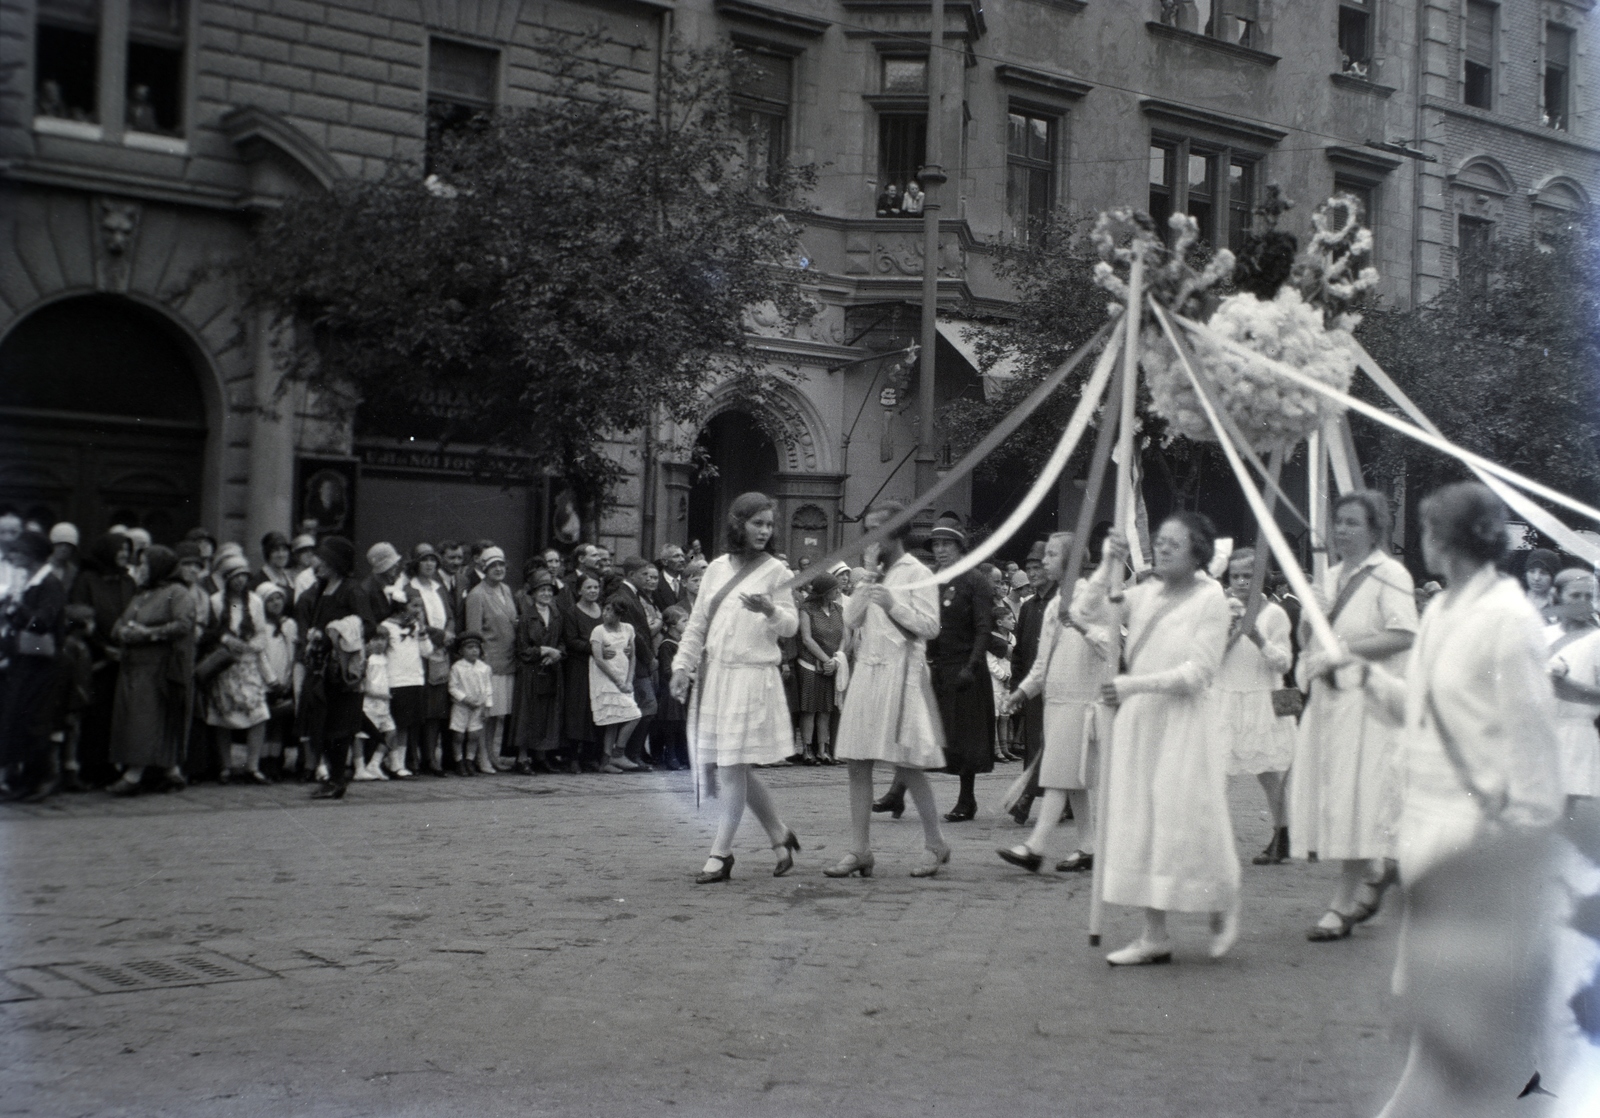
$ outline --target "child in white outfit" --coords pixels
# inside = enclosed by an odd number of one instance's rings
[[[394,725],[383,766],[392,778],[409,779],[413,774],[407,766],[408,751],[413,744],[420,746],[420,730],[424,706],[425,660],[434,649],[427,632],[425,608],[420,597],[413,593],[407,600],[406,612],[383,621],[379,628],[388,638],[387,660],[391,718]]]
[[[387,634],[381,628],[366,644],[367,659],[363,688],[363,726],[354,747],[358,752],[354,759],[353,781],[388,780],[380,765],[388,749],[395,727],[390,708],[390,697]],[[374,746],[370,757],[365,756],[364,739]]]
[[[473,775],[474,770],[467,759],[477,754],[482,738],[486,712],[493,698],[493,676],[489,666],[482,658],[482,637],[470,631],[458,637],[457,645],[461,658],[451,666],[448,688],[452,702],[450,720],[451,744],[460,775]]]

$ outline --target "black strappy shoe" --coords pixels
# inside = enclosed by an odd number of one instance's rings
[[[695,878],[695,884],[706,884],[731,880],[731,873],[734,863],[735,857],[731,854],[726,856],[710,855],[710,857],[722,863],[716,871],[702,871]]]
[[[783,842],[773,848],[780,851],[779,859],[772,872],[774,877],[781,877],[788,873],[793,867],[794,863],[793,854],[801,851],[801,844],[791,828]]]

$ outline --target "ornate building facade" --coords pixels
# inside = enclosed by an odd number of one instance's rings
[[[74,519],[87,531],[138,521],[167,539],[200,522],[224,537],[252,540],[310,515],[360,541],[491,535],[517,558],[571,529],[558,486],[503,462],[488,478],[470,448],[418,448],[347,423],[330,422],[283,384],[263,323],[244,319],[220,264],[247,249],[253,221],[285,197],[425,158],[430,129],[455,114],[530,103],[540,85],[542,35],[600,28],[621,83],[648,97],[660,54],[674,42],[733,42],[758,63],[736,92],[753,138],[769,156],[816,164],[820,175],[804,234],[803,277],[817,313],[795,327],[754,306],[745,323],[753,342],[789,373],[758,405],[713,390],[697,430],[655,429],[616,445],[631,474],[590,534],[624,552],[697,538],[714,549],[724,503],[742,488],[766,488],[780,499],[780,545],[794,559],[835,545],[875,497],[910,495],[916,412],[891,356],[916,339],[923,266],[921,222],[885,193],[913,183],[930,128],[938,130],[949,180],[940,190],[938,398],[944,404],[984,393],[964,319],[1005,313],[1011,293],[994,277],[992,248],[1049,211],[1125,204],[1195,214],[1212,244],[1236,243],[1269,181],[1305,205],[1341,187],[1367,204],[1388,300],[1425,301],[1471,263],[1470,246],[1587,208],[1600,184],[1600,90],[1587,73],[1597,29],[1592,0],[1118,0],[951,0],[935,36],[927,2],[892,0],[0,0],[0,37],[22,65],[0,74],[0,503],[45,520]],[[926,92],[930,71],[945,94],[930,118]],[[697,443],[717,477],[696,471]]]

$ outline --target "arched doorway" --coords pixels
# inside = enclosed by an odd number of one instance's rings
[[[774,493],[779,461],[776,445],[752,415],[740,410],[727,410],[714,417],[704,425],[697,439],[697,462],[709,464],[713,470],[701,467],[690,491],[688,518],[690,539],[698,539],[709,558],[726,550],[726,514],[729,504],[741,493],[756,490],[770,494]],[[779,547],[783,546],[780,533]]]
[[[171,543],[200,521],[201,493],[207,426],[196,358],[187,339],[159,313],[120,296],[92,295],[55,302],[27,316],[0,343],[0,512],[13,511],[46,525],[65,519],[78,525],[86,541],[116,523],[146,527],[157,542]]]

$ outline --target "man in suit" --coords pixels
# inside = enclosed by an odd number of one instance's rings
[[[1019,682],[1027,677],[1037,657],[1045,605],[1054,589],[1042,565],[1046,542],[1038,541],[1032,546],[1024,565],[1031,586],[1019,606],[1015,643],[1011,656],[1012,679]],[[1022,711],[1021,741],[1025,766],[1031,764],[1043,747],[1043,695],[1026,701]],[[1040,792],[1036,776],[1010,813],[1019,825],[1027,823],[1033,801]]]
[[[644,605],[648,573],[654,570],[647,561],[637,556],[629,556],[619,564],[622,575],[614,596],[620,605],[621,620],[633,627],[635,655],[634,698],[640,709],[641,716],[625,747],[626,758],[647,770],[651,767],[642,754],[650,723],[657,709],[654,681],[650,668],[655,662],[655,645],[650,629],[650,619]]]
[[[679,545],[670,543],[663,546],[658,553],[659,582],[651,597],[657,608],[663,612],[670,607],[685,604],[682,577],[686,561],[685,553]]]

